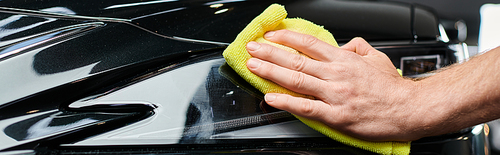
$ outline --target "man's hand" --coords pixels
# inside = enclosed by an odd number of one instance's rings
[[[355,38],[340,48],[332,46],[314,37],[285,30],[267,32],[264,36],[267,40],[293,48],[309,56],[313,59],[290,53],[270,45],[254,42],[247,43],[247,50],[254,57],[247,62],[247,66],[253,73],[270,80],[284,87],[296,92],[316,97],[316,101],[283,94],[266,94],[265,99],[268,104],[279,109],[285,110],[297,115],[311,119],[320,121],[333,128],[362,139],[381,141],[392,140],[404,141],[419,139],[425,133],[418,129],[426,126],[416,113],[424,111],[426,107],[410,103],[409,99],[417,86],[413,81],[401,77],[388,57],[383,53],[375,49],[361,38]]]

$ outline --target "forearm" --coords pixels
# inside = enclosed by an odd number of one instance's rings
[[[427,110],[422,112],[425,119],[422,119],[424,128],[424,136],[429,136],[441,134],[458,130],[466,127],[496,119],[500,117],[500,48],[496,48],[482,55],[478,56],[463,64],[454,66],[444,70],[428,78],[416,82],[417,86],[415,91],[417,92],[415,99],[420,104],[424,104],[430,106]]]

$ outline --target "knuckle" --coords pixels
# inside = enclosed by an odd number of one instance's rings
[[[310,100],[305,100],[301,105],[301,107],[300,112],[304,115],[310,117],[316,116],[316,111],[314,107],[315,107],[313,102]]]
[[[350,71],[349,70],[347,67],[340,65],[336,65],[334,66],[330,66],[329,70],[330,70],[335,73],[339,75],[346,74]]]
[[[293,79],[290,80],[292,85],[296,87],[298,89],[304,88],[303,87],[305,82],[305,78],[303,74],[299,72],[294,72],[291,74],[291,78]]]
[[[306,46],[311,46],[315,44],[320,40],[314,37],[309,35],[304,35],[306,36],[302,37],[302,42],[303,46],[308,47]]]
[[[288,38],[290,36],[290,32],[287,30],[277,30],[272,38],[273,41],[281,42],[285,40],[284,39]]]
[[[273,72],[276,72],[276,68],[274,66],[265,64],[264,62],[263,65],[262,63],[260,68],[259,66],[259,71],[260,75],[266,78],[267,78],[271,77],[269,76],[272,75]]]
[[[352,86],[343,84],[344,85],[340,85],[336,87],[336,91],[337,93],[342,95],[346,97],[347,98],[351,98],[356,95],[353,90],[354,90]]]
[[[352,114],[353,113],[348,110],[342,108],[337,110],[336,109],[334,117],[335,118],[329,119],[333,121],[331,122],[330,123],[342,126],[343,127],[347,127],[351,125],[352,123],[356,121],[357,117],[352,115]]]
[[[289,34],[289,31],[285,30],[278,30],[274,32],[277,32],[273,35],[286,36]]]
[[[291,69],[299,71],[303,71],[304,67],[305,69],[306,62],[306,58],[303,56],[298,55],[294,55],[292,58],[292,61],[290,61],[291,65],[290,64]]]
[[[276,47],[270,45],[266,45],[263,50],[263,54],[266,54],[264,55],[270,57],[275,54],[277,50]]]
[[[257,75],[263,77],[269,77],[270,73],[272,73],[275,68],[271,65],[269,65],[265,63],[260,63],[262,64],[258,67],[254,69],[252,69],[252,72]]]
[[[285,51],[279,48],[272,45],[266,44],[265,44],[261,50],[259,57],[263,57],[261,58],[268,60],[274,57],[280,57]]]
[[[347,60],[357,59],[356,58],[360,56],[356,53],[352,52],[343,52],[341,56]]]

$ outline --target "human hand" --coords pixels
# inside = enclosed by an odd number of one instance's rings
[[[401,77],[387,56],[374,48],[361,38],[355,38],[340,48],[334,47],[311,36],[285,30],[267,32],[264,36],[267,40],[293,48],[309,56],[313,59],[290,53],[270,45],[254,42],[247,43],[247,50],[253,57],[246,63],[249,70],[262,77],[270,80],[286,88],[299,93],[314,96],[317,100],[313,100],[282,94],[270,93],[265,95],[265,99],[268,104],[279,109],[285,110],[297,115],[322,122],[333,128],[355,137],[368,140],[384,141],[389,140],[405,141],[419,139],[425,133],[418,129],[425,126],[417,115],[413,115],[415,111],[424,110],[419,106],[408,101],[415,87],[415,82]]]

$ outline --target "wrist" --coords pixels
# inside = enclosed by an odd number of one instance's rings
[[[419,81],[414,81],[414,85],[411,99],[409,100],[409,104],[414,105],[414,111],[412,111],[412,119],[414,124],[413,128],[415,133],[419,138],[424,137],[432,136],[436,134],[435,132],[440,124],[443,120],[443,112],[447,109],[442,109],[444,108],[440,102],[441,99],[437,98],[441,95],[435,95],[440,91],[436,90],[432,83],[430,83],[426,80],[417,80]]]
[[[397,93],[401,94],[400,102],[395,102],[403,105],[401,113],[404,117],[399,119],[406,121],[401,123],[406,125],[402,129],[403,134],[409,139],[415,140],[423,137],[432,136],[433,127],[436,127],[437,120],[431,117],[435,116],[433,110],[429,109],[437,108],[433,102],[429,98],[429,94],[430,92],[426,84],[420,80],[416,81],[412,79],[406,79],[403,83],[403,89]]]

